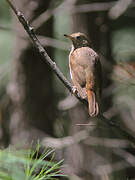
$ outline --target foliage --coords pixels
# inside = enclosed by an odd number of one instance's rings
[[[43,180],[50,179],[55,180],[60,176],[65,176],[61,174],[60,168],[63,161],[64,160],[62,160],[58,162],[57,163],[53,162],[54,156],[54,150],[48,149],[47,149],[40,155],[39,150],[40,152],[40,146],[38,143],[35,150],[34,151],[32,147],[28,150],[17,150],[13,148],[10,148],[3,150],[0,151],[0,179],[5,180],[18,180],[16,179],[23,180]],[[51,156],[50,160],[48,161],[45,159],[49,157]]]

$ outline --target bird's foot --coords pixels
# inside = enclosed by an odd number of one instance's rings
[[[77,87],[75,86],[73,86],[72,89],[73,94],[77,94],[78,92]]]

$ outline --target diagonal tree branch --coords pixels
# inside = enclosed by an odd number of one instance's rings
[[[123,0],[118,0],[116,4],[110,9],[108,14],[111,19],[116,19],[122,15],[128,8],[131,4],[133,0],[125,0],[127,1]]]
[[[53,61],[52,60],[48,55],[46,51],[41,44],[34,32],[34,31],[33,27],[30,26],[28,22],[25,18],[23,14],[19,11],[17,9],[12,3],[10,0],[6,0],[18,18],[20,22],[21,23],[28,34],[33,43],[37,50],[39,52],[43,59],[50,67],[58,77],[61,80],[71,93],[73,93],[73,88],[70,82],[65,78],[63,74],[56,65],[57,64]],[[78,95],[80,94],[76,94],[76,97],[81,101],[86,104],[87,104],[87,101],[83,99]]]
[[[65,78],[63,74],[57,66],[55,62],[50,58],[46,51],[41,44],[34,32],[34,30],[29,24],[22,13],[19,11],[17,9],[10,0],[6,0],[16,15],[18,19],[23,26],[25,30],[28,34],[34,45],[44,61],[46,62],[57,76],[63,83],[70,92],[73,93],[73,87],[69,81]],[[115,129],[122,135],[127,139],[130,141],[134,144],[135,144],[135,137],[134,137],[130,134],[121,128],[120,126],[115,123],[114,123],[106,118],[101,114],[96,118],[99,118],[103,122],[108,125],[109,125],[110,128],[114,128]],[[80,97],[78,93],[74,95],[76,96],[76,98],[80,100],[83,103],[88,106],[88,102]]]
[[[74,4],[75,4],[77,0],[64,0],[59,6],[52,9],[51,8],[47,10],[38,16],[35,20],[31,22],[33,24],[31,25],[37,28],[35,29],[37,29],[50,18],[55,15],[60,13],[65,12],[65,9],[68,13],[72,8],[73,10]]]

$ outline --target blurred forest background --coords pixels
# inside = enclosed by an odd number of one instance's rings
[[[55,148],[55,156],[56,162],[64,158],[64,165],[62,169],[64,173],[69,175],[68,179],[73,180],[126,180],[135,179],[135,148],[133,143],[119,131],[119,126],[132,135],[135,143],[135,42],[135,0],[118,0],[114,1],[102,0],[23,0],[19,1],[15,0],[13,2],[24,15],[33,27],[38,38],[47,51],[49,55],[56,63],[68,80],[71,81],[69,73],[68,62],[68,56],[70,48],[70,42],[62,35],[77,32],[82,32],[87,34],[90,40],[92,48],[99,54],[103,69],[103,81],[102,112],[109,122],[113,122],[112,126],[103,122],[99,119],[93,119],[89,117],[87,108],[72,95],[55,75],[49,67],[42,59],[30,40],[28,36],[5,0],[1,0],[0,5],[0,145],[1,149],[6,148],[10,145],[17,146],[21,148],[28,148],[32,141],[36,144],[39,139],[42,149],[48,147]],[[113,128],[113,123],[118,124],[118,128]]]

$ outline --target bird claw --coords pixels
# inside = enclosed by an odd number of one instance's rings
[[[76,85],[75,87],[74,85],[72,89],[73,93],[73,94],[77,94],[78,92]]]

